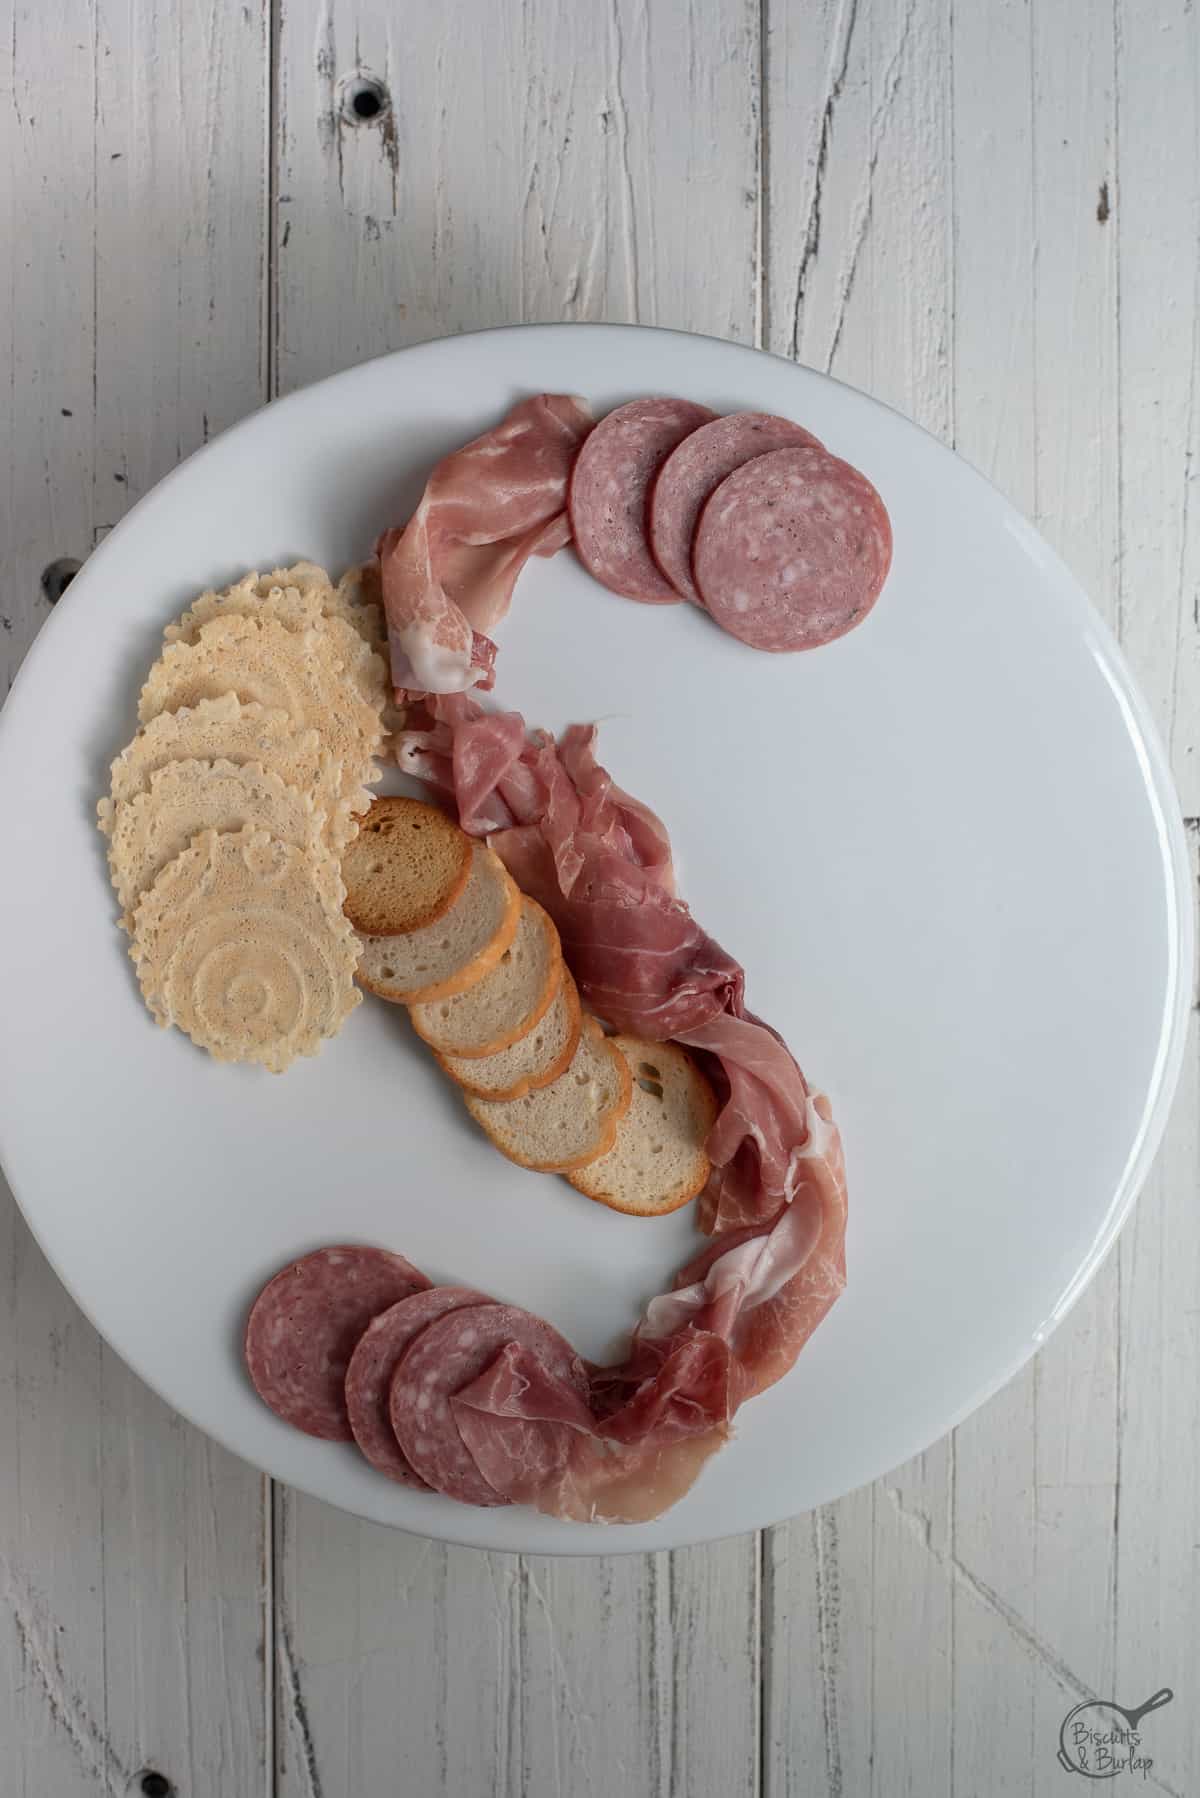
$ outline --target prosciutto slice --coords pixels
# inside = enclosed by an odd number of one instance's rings
[[[429,781],[456,806],[464,829],[488,837],[518,883],[551,913],[585,1003],[618,1030],[652,1040],[675,1039],[700,1052],[725,1100],[707,1147],[715,1170],[701,1208],[702,1226],[710,1231],[769,1221],[794,1194],[796,1157],[807,1139],[807,1089],[798,1065],[775,1031],[745,1010],[743,969],[701,926],[676,892],[669,837],[657,815],[619,788],[596,759],[596,727],[571,726],[557,743],[546,732],[528,732],[519,713],[487,713],[468,695],[426,699],[401,737],[398,756],[403,768]]]
[[[730,1350],[718,1337],[689,1329],[662,1346],[640,1378],[630,1377],[628,1398],[623,1392],[622,1369],[596,1369],[590,1406],[582,1405],[567,1381],[550,1374],[539,1360],[512,1344],[475,1384],[453,1401],[459,1432],[482,1477],[510,1502],[527,1503],[549,1515],[588,1522],[637,1522],[658,1516],[688,1490],[704,1462],[729,1438]],[[510,1452],[505,1434],[517,1421],[557,1435],[560,1450],[555,1462]]]
[[[771,1223],[725,1232],[678,1275],[673,1290],[651,1301],[622,1364],[591,1369],[590,1403],[583,1403],[577,1385],[525,1345],[510,1341],[482,1374],[451,1401],[459,1438],[493,1500],[527,1503],[553,1516],[591,1522],[639,1522],[658,1515],[687,1491],[706,1460],[727,1440],[736,1410],[785,1374],[844,1286],[845,1184],[840,1141],[823,1096],[808,1101],[809,1139],[793,1165],[793,1197]]]
[[[454,804],[465,830],[488,838],[521,886],[547,908],[559,928],[567,961],[588,1007],[620,1030],[652,1040],[681,1040],[702,1059],[723,1100],[707,1145],[714,1169],[699,1212],[711,1243],[647,1309],[622,1364],[592,1370],[588,1414],[513,1347],[454,1401],[457,1426],[488,1486],[504,1498],[572,1519],[633,1522],[657,1516],[688,1489],[705,1461],[727,1440],[738,1406],[786,1374],[845,1284],[846,1189],[840,1140],[825,1097],[813,1094],[780,1035],[745,1007],[743,969],[702,927],[677,893],[669,837],[657,815],[617,786],[597,760],[595,727],[572,726],[557,742],[512,712],[487,712],[466,693],[423,698],[399,742],[398,760]],[[562,1435],[554,1469],[504,1452],[505,1432],[518,1418]]]
[[[399,697],[410,691],[453,693],[490,684],[495,651],[491,633],[508,610],[515,581],[531,555],[551,556],[571,540],[566,511],[567,482],[575,454],[594,421],[584,402],[574,396],[542,394],[520,401],[497,427],[443,459],[432,471],[419,504],[406,526],[385,531],[377,544],[394,682]]]

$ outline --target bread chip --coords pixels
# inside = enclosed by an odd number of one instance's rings
[[[520,919],[513,941],[495,966],[484,978],[458,996],[425,1004],[413,1004],[410,1013],[415,1031],[442,1057],[489,1059],[527,1036],[548,1010],[559,991],[564,970],[560,939],[551,918],[531,897],[522,894]],[[361,929],[351,904],[354,889],[345,869],[354,852],[342,862],[348,890],[347,915]]]
[[[609,1040],[628,1062],[632,1078],[631,1106],[617,1126],[616,1140],[609,1152],[568,1176],[579,1192],[613,1209],[636,1216],[662,1216],[689,1202],[704,1188],[711,1170],[705,1145],[718,1113],[717,1099],[708,1080],[684,1050],[674,1043],[651,1043],[622,1035]]]
[[[521,894],[497,856],[481,840],[474,843],[467,882],[449,910],[428,925],[398,936],[362,936],[361,984],[387,1001],[409,1004],[451,996],[464,991],[487,974],[501,958],[515,936],[520,916]]]
[[[193,759],[169,763],[152,774],[149,791],[119,804],[114,810],[109,849],[110,874],[121,905],[127,915],[166,864],[179,855],[202,830],[237,831],[249,825],[264,829],[279,840],[304,850],[316,850],[321,842],[324,818],[314,807],[311,796],[289,786],[259,765]]]
[[[572,1172],[603,1156],[614,1146],[618,1124],[631,1104],[632,1084],[628,1063],[604,1035],[593,1017],[585,1019],[573,1059],[556,1081],[514,1100],[496,1101],[465,1094],[467,1107],[502,1154],[523,1167],[546,1172]]]
[[[232,692],[243,702],[285,709],[297,730],[315,729],[341,767],[342,792],[355,810],[364,809],[363,784],[379,777],[373,760],[382,742],[381,710],[385,695],[381,662],[345,624],[339,627],[379,673],[373,699],[367,699],[352,678],[347,680],[328,619],[320,629],[291,630],[275,619],[260,620],[234,613],[202,624],[196,642],[170,642],[149,673],[139,699],[139,719],[144,725],[160,714]]]
[[[467,1092],[479,1097],[499,1101],[512,1101],[553,1082],[568,1068],[578,1046],[583,1021],[577,989],[569,972],[562,965],[559,984],[547,1011],[521,1038],[501,1050],[481,1058],[452,1057],[433,1051],[441,1067]]]
[[[406,796],[378,797],[361,821],[359,834],[342,857],[342,876],[347,892],[344,912],[359,932],[382,937],[405,934],[431,924],[451,908],[466,885],[472,861],[472,839],[436,806]]]
[[[360,998],[353,980],[358,942],[341,912],[342,888],[335,862],[324,854],[316,855],[279,842],[264,831],[248,828],[234,834],[204,830],[158,877],[136,908],[131,951],[146,1002],[160,1025],[174,1024],[218,1060],[257,1062],[279,1073],[298,1055],[314,1055],[324,1039],[335,1035]]]

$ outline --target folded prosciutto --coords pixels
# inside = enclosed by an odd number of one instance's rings
[[[413,710],[397,751],[402,768],[429,781],[455,803],[464,829],[488,838],[519,884],[552,914],[585,1004],[617,1030],[649,1039],[680,1041],[703,1055],[725,1101],[707,1147],[716,1172],[705,1197],[704,1220],[707,1230],[767,1221],[794,1195],[799,1153],[808,1139],[807,1088],[796,1062],[778,1035],[744,1008],[744,970],[701,926],[675,892],[669,837],[658,817],[615,785],[595,757],[596,728],[572,726],[558,743],[544,732],[529,733],[518,713],[488,713],[466,695],[428,699]]]
[[[490,634],[508,610],[515,582],[530,555],[551,556],[571,539],[566,513],[567,481],[576,451],[594,422],[584,402],[574,396],[542,394],[520,401],[497,427],[444,458],[432,471],[419,504],[406,525],[383,532],[378,545],[393,678],[397,692],[455,693],[490,684],[495,650]]]
[[[679,1274],[672,1291],[651,1301],[623,1364],[591,1368],[589,1391],[581,1394],[578,1373],[542,1353],[536,1341],[508,1340],[487,1366],[451,1399],[452,1425],[442,1425],[455,1455],[465,1453],[491,1502],[521,1502],[558,1517],[591,1522],[638,1522],[659,1515],[687,1491],[706,1460],[728,1439],[736,1409],[786,1373],[844,1285],[845,1182],[838,1136],[823,1097],[810,1101],[809,1139],[796,1164],[793,1199],[771,1224],[725,1232]]]
[[[593,1369],[589,1412],[514,1352],[456,1400],[455,1419],[495,1492],[561,1517],[637,1522],[657,1515],[687,1490],[706,1459],[725,1441],[738,1406],[786,1374],[845,1284],[846,1189],[840,1139],[825,1098],[811,1093],[780,1035],[745,1008],[743,969],[701,926],[676,892],[669,837],[658,817],[618,787],[597,760],[595,727],[573,726],[558,740],[528,728],[517,713],[487,713],[466,693],[426,697],[412,709],[398,746],[399,763],[453,801],[464,829],[489,839],[520,885],[551,913],[585,1004],[618,1030],[648,1039],[682,1041],[702,1059],[723,1101],[707,1145],[714,1169],[699,1212],[711,1243],[648,1308],[623,1364]],[[516,1418],[565,1431],[569,1450],[557,1456],[552,1477],[496,1450]]]

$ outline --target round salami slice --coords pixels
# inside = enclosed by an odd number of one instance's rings
[[[389,1416],[389,1391],[399,1362],[414,1339],[431,1323],[453,1311],[493,1303],[485,1295],[466,1287],[435,1286],[403,1299],[373,1319],[358,1341],[345,1375],[345,1397],[353,1439],[373,1467],[398,1483],[427,1491],[426,1482],[415,1473],[398,1444]]]
[[[458,1311],[424,1328],[403,1357],[390,1388],[390,1418],[395,1435],[413,1470],[432,1488],[463,1503],[492,1507],[510,1502],[481,1473],[460,1434],[450,1403],[457,1393],[472,1385],[511,1344],[536,1358],[544,1375],[573,1389],[584,1400],[588,1391],[586,1371],[572,1348],[550,1325],[517,1307],[491,1304]],[[524,1421],[510,1413],[496,1423],[504,1442],[504,1453],[524,1469],[540,1460],[548,1477],[566,1452],[566,1432],[540,1421]]]
[[[322,1248],[285,1267],[263,1289],[249,1313],[243,1350],[251,1380],[262,1399],[281,1418],[308,1434],[338,1441],[352,1438],[344,1391],[345,1372],[358,1340],[375,1316],[431,1283],[402,1256],[369,1246],[350,1245]]]
[[[693,431],[716,417],[708,408],[677,398],[648,398],[631,402],[607,414],[587,436],[574,462],[568,490],[568,511],[577,554],[590,573],[613,591],[644,603],[676,603],[681,596],[662,575],[650,552],[647,536],[647,502],[652,482],[668,456]]]
[[[855,469],[819,448],[778,449],[744,464],[721,483],[704,506],[693,542],[693,573],[703,604],[723,628],[752,647],[779,653],[815,647],[844,634],[865,617],[880,592],[891,562],[892,538],[888,513],[872,484]]]
[[[692,577],[692,550],[695,528],[706,500],[722,481],[748,460],[783,447],[823,447],[813,435],[788,419],[761,413],[738,413],[720,417],[690,433],[663,462],[651,490],[648,523],[649,545],[660,569],[677,593],[699,604],[699,596]]]

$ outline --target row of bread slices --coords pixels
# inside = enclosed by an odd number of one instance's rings
[[[256,1061],[277,1072],[336,1032],[360,998],[354,980],[359,945],[344,916],[340,857],[368,806],[385,733],[389,696],[377,570],[353,570],[336,585],[312,563],[249,576],[222,593],[206,592],[164,634],[164,645],[140,692],[138,733],[112,764],[110,794],[98,806],[111,872],[146,1005],[161,1024],[175,1024],[218,1059]]]
[[[468,1109],[500,1152],[525,1168],[565,1174],[580,1192],[618,1210],[646,1217],[670,1212],[697,1195],[711,1171],[704,1145],[717,1111],[712,1087],[689,1055],[678,1046],[604,1034],[596,1020],[584,1014],[553,922],[540,905],[520,892],[495,853],[434,807],[410,798],[376,799],[342,861],[347,916],[363,938],[359,982],[379,997],[408,1007],[413,1026],[463,1092]]]

